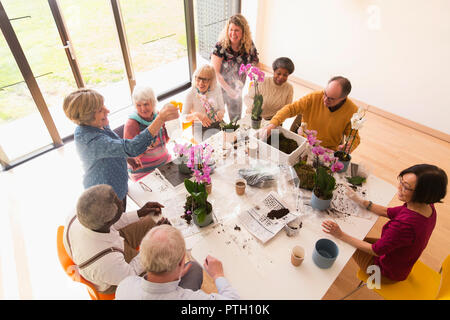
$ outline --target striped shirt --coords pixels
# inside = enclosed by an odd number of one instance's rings
[[[128,164],[128,171],[132,180],[137,181],[155,169],[166,163],[171,161],[171,157],[166,147],[166,145],[169,139],[165,126],[163,126],[155,140],[147,149],[144,153],[138,156],[143,166],[144,167],[134,170]],[[156,117],[156,114],[153,115],[152,121],[147,121],[141,118],[137,113],[134,113],[129,116],[124,128],[124,138],[129,140],[133,138],[148,127]]]

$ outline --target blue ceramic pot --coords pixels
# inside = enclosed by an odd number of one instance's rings
[[[317,241],[314,248],[312,256],[313,261],[318,267],[323,269],[330,268],[333,264],[339,254],[339,250],[336,244],[331,240],[323,238]]]
[[[311,206],[314,208],[322,211],[327,209],[330,205],[332,199],[326,200],[319,199],[319,198],[315,196],[314,191],[312,192],[311,201]]]

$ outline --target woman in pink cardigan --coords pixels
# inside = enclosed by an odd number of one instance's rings
[[[386,283],[405,280],[408,276],[413,266],[427,245],[436,223],[436,211],[433,203],[439,202],[445,197],[448,181],[446,173],[441,169],[433,165],[425,164],[418,164],[404,170],[398,175],[399,180],[397,198],[405,203],[401,206],[388,208],[375,204],[368,200],[361,199],[353,190],[349,190],[347,195],[359,205],[376,214],[391,219],[382,227],[381,239],[368,238],[361,240],[355,238],[342,231],[335,222],[327,220],[323,222],[324,231],[357,248],[353,257],[361,269],[366,272],[367,268],[372,265],[379,266],[381,273],[381,283]]]

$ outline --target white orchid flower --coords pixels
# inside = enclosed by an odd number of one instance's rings
[[[354,113],[351,119],[351,126],[353,130],[358,130],[362,128],[363,124],[366,120],[365,118],[366,110],[367,109],[363,108],[360,107],[356,113]]]

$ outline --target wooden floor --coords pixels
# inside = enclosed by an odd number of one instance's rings
[[[90,299],[84,287],[71,281],[64,273],[59,264],[56,252],[56,226],[63,224],[68,213],[74,206],[78,197],[83,190],[81,182],[82,176],[81,165],[72,142],[63,147],[45,154],[9,171],[0,173],[0,299]],[[401,170],[409,166],[420,163],[430,163],[441,167],[450,175],[450,144],[437,139],[369,112],[367,121],[361,132],[361,144],[353,154],[353,161],[369,166],[372,173],[396,186],[396,177]],[[421,257],[423,262],[438,271],[443,260],[450,252],[450,217],[449,194],[442,204],[436,204],[438,215],[437,224],[429,243]],[[326,299],[339,299],[352,290],[359,282],[356,277],[357,267],[351,260],[323,298]],[[349,299],[380,299],[378,295],[364,287]],[[295,98],[299,98],[311,89],[295,86]],[[369,234],[379,235],[384,221],[380,219]],[[214,291],[214,284],[205,276],[204,290]],[[401,204],[395,198],[390,205]],[[128,209],[133,209],[131,200]],[[284,125],[289,127],[288,120]]]

